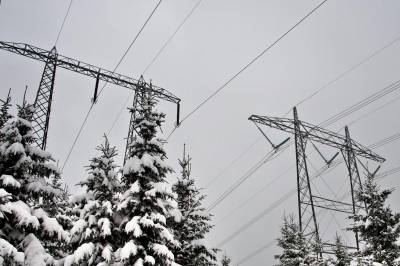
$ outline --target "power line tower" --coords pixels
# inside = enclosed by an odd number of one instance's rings
[[[58,54],[55,47],[49,51],[27,44],[0,41],[0,49],[28,57],[45,63],[44,69],[34,103],[35,111],[32,122],[37,146],[46,150],[49,125],[54,89],[56,70],[59,67],[65,69],[87,76],[94,78],[96,79],[94,94],[92,101],[95,103],[99,94],[98,89],[100,80],[102,81],[130,89],[135,91],[135,102],[133,109],[140,107],[136,104],[144,94],[150,94],[154,97],[177,104],[177,125],[179,125],[180,99],[165,89],[146,83],[142,77],[138,80],[107,70],[67,57]],[[131,121],[128,136],[128,142],[131,138],[132,132],[132,119]]]
[[[368,174],[376,174],[378,168],[374,173],[370,173],[357,157],[360,157],[380,163],[384,163],[385,159],[375,153],[352,139],[346,126],[345,131],[345,136],[299,120],[296,107],[293,110],[293,119],[251,115],[249,120],[254,122],[259,129],[258,125],[263,125],[283,131],[294,135],[297,172],[297,193],[299,224],[300,229],[308,241],[312,240],[322,248],[321,253],[332,253],[332,248],[334,244],[321,239],[318,217],[316,208],[348,214],[356,214],[361,208],[365,208],[364,203],[358,201],[354,194],[355,190],[362,189],[361,177],[358,168],[358,163],[362,164]],[[314,193],[311,184],[313,178],[309,175],[308,160],[306,149],[308,142],[312,145],[323,159],[328,169],[340,152],[346,164],[350,183],[350,191],[352,202],[349,203],[338,200],[330,199]],[[317,143],[331,147],[338,151],[331,159],[327,160],[315,144]],[[359,249],[358,235],[355,233],[355,242],[356,246],[347,246],[347,248]]]

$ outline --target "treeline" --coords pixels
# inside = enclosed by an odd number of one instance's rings
[[[339,236],[336,237],[335,245],[333,251],[333,256],[321,256],[323,247],[316,241],[308,242],[303,234],[294,220],[293,215],[285,216],[281,230],[281,236],[278,240],[278,246],[282,249],[282,253],[274,257],[279,261],[279,266],[299,266],[303,265],[324,266],[345,266],[349,265],[354,266],[400,266],[400,214],[393,212],[389,206],[385,203],[388,197],[393,191],[388,189],[381,189],[378,184],[374,175],[368,175],[363,187],[356,192],[356,196],[359,202],[364,202],[366,206],[355,215],[349,217],[352,226],[348,230],[358,234],[361,246],[360,250],[355,252],[349,252],[345,244]]]
[[[87,176],[78,184],[86,190],[84,194],[77,196],[71,196],[62,179],[62,174],[50,153],[37,148],[34,144],[35,137],[31,122],[35,108],[24,100],[22,104],[17,106],[17,115],[10,115],[11,96],[1,102],[0,119],[0,265],[99,265],[145,265],[229,265],[230,259],[225,256],[221,262],[217,262],[217,249],[208,247],[205,241],[205,237],[212,227],[211,216],[202,205],[204,196],[196,186],[195,181],[191,174],[191,158],[185,153],[179,162],[181,169],[176,182],[171,186],[166,181],[166,176],[174,171],[165,162],[166,154],[163,148],[163,140],[157,137],[157,132],[162,125],[165,115],[155,110],[156,100],[151,96],[145,97],[142,107],[134,122],[137,126],[136,132],[137,136],[131,147],[129,157],[121,168],[116,163],[117,149],[109,143],[107,138],[97,147],[98,155],[90,160],[87,170]]]

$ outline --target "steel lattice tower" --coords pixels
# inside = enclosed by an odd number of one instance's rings
[[[133,90],[135,93],[135,98],[133,108],[136,108],[137,103],[144,94],[151,94],[153,97],[177,104],[177,125],[179,125],[180,102],[181,100],[170,92],[160,87],[146,83],[142,77],[138,80],[132,78],[112,71],[106,70],[96,66],[74,59],[67,57],[58,54],[55,47],[50,51],[33,46],[28,44],[0,41],[0,49],[28,57],[46,63],[34,104],[36,109],[33,118],[34,134],[36,138],[36,145],[44,150],[46,148],[53,96],[55,76],[57,67],[65,69],[87,76],[94,78],[96,80],[93,99],[93,104],[97,102],[99,82],[102,81]],[[133,136],[134,127],[132,118],[129,127],[127,143],[131,143]]]
[[[40,148],[44,150],[46,149],[47,139],[49,124],[51,109],[53,95],[57,61],[57,52],[55,47],[49,52],[48,56],[37,93],[34,104],[35,110],[32,121],[36,145]]]
[[[296,156],[297,196],[298,205],[299,227],[306,239],[311,240],[320,245],[322,253],[332,253],[331,249],[334,244],[321,239],[316,208],[332,211],[344,213],[348,215],[354,215],[361,209],[365,208],[365,204],[358,201],[355,195],[355,190],[362,190],[362,185],[360,173],[358,169],[358,157],[382,163],[386,160],[375,153],[352,139],[349,132],[348,127],[345,127],[345,136],[299,120],[296,107],[293,111],[294,119],[292,119],[252,115],[248,118],[255,123],[271,127],[294,135],[295,150]],[[309,174],[307,166],[307,155],[306,148],[308,143],[311,143],[323,158],[326,164],[324,168],[325,170],[330,167],[333,161],[340,152],[346,164],[348,174],[352,201],[351,203],[330,199],[314,193],[311,186],[311,182],[313,178]],[[313,142],[316,142],[339,150],[330,160],[326,160]],[[347,248],[359,249],[359,244],[358,234],[355,234],[356,247],[347,246]],[[275,146],[271,143],[274,149],[279,149],[281,145]],[[268,137],[263,133],[269,141]]]

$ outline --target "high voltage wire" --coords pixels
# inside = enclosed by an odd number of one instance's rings
[[[357,111],[367,105],[399,89],[400,87],[400,80],[399,80],[391,84],[390,85],[375,93],[374,93],[356,104],[349,107],[337,114],[321,123],[320,125],[321,127],[325,127],[334,123],[346,116],[356,111]]]
[[[324,0],[309,12],[300,20],[282,35],[271,44],[269,45],[258,54],[248,63],[244,66],[229,79],[219,87],[214,92],[201,102],[201,103],[185,116],[182,119],[180,125],[197,111],[205,104],[214,97],[226,87],[241,74],[246,70],[266,53],[284,38],[299,25],[316,11],[324,4],[329,0]],[[172,135],[172,133],[177,129],[177,125],[170,134],[168,138]]]
[[[352,105],[344,110],[320,123],[318,126],[326,127],[361,109],[366,106],[370,104],[392,92],[400,88],[400,80],[372,94],[372,95]],[[275,158],[273,155],[276,153],[272,150],[253,166],[238,180],[230,187],[224,192],[209,206],[208,211],[210,211],[218,205],[225,199],[235,190],[241,185],[257,171],[261,166]],[[292,145],[295,142],[292,140],[286,144],[279,149],[278,155]]]
[[[378,55],[391,46],[396,43],[400,40],[400,35],[393,40],[388,43],[363,59],[337,76],[321,87],[320,87],[310,94],[295,104],[297,107],[303,104],[307,101],[314,97],[320,92],[324,90],[344,77],[373,58]],[[248,152],[250,151],[253,146],[263,138],[259,137],[247,147],[233,160],[216,176],[207,184],[206,188],[209,187],[210,183],[214,183],[216,180],[213,179],[219,179],[222,175],[225,172],[232,166],[241,158]],[[292,109],[290,109],[282,116],[286,117],[290,112],[291,114]],[[388,104],[392,103],[400,98],[396,98],[389,102]],[[176,128],[170,133],[167,139],[169,139],[170,135],[174,132]],[[383,108],[384,106],[380,107]]]
[[[309,100],[319,93],[324,90],[331,85],[341,79],[349,73],[353,71],[362,65],[369,61],[376,56],[399,41],[400,40],[400,36],[397,36],[396,38],[377,50],[376,50],[371,54],[343,72],[335,78],[306,97],[302,99],[302,100],[295,104],[295,106],[298,106]]]
[[[203,0],[199,0],[192,8],[175,30],[166,41],[160,49],[148,64],[145,68],[142,73],[143,76],[147,71],[154,63],[159,57],[172,40],[195,11]],[[113,121],[112,125],[108,131],[107,136],[109,136],[123,112],[127,106],[129,102],[129,101],[133,95],[132,91],[123,104],[117,115]]]
[[[284,175],[290,171],[291,169],[295,168],[295,164],[293,164],[272,180],[269,182],[259,190],[253,194],[253,195],[240,205],[235,208],[227,214],[217,221],[215,225],[217,225],[234,214],[237,211],[245,206],[253,199],[262,192]],[[400,133],[397,133],[382,140],[369,147],[373,149],[376,147],[381,147],[381,146],[396,140],[400,138]],[[361,119],[366,117],[377,111],[382,109],[382,107],[387,107],[389,103],[385,103],[385,104],[375,109],[371,112],[369,112],[365,115],[350,122],[350,124],[353,124],[360,121]],[[331,168],[327,171],[329,172],[333,170],[333,168],[343,162],[341,161],[336,161],[331,164]],[[344,127],[340,128],[337,132],[341,131]],[[389,102],[393,104],[393,101]]]
[[[278,241],[275,239],[262,246],[255,251],[251,253],[242,259],[236,264],[239,265],[245,262],[254,257],[263,251],[267,250],[268,249],[274,244]],[[394,168],[384,172],[376,176],[377,178],[381,178],[381,179],[394,174],[400,172],[400,166]],[[341,198],[341,200],[345,199],[349,194],[347,191]],[[333,220],[334,219],[331,219],[327,227],[323,233],[324,234],[325,234],[330,224]],[[326,210],[320,210],[322,211],[320,212],[325,211],[326,214]]]
[[[65,15],[63,19],[63,21],[59,31],[57,35],[57,36],[54,46],[56,46],[60,37],[61,33],[63,29],[67,18],[70,12],[71,7],[73,2],[73,0],[70,0],[70,2]]]
[[[285,146],[282,146],[282,149],[277,151],[273,150],[268,153],[249,170],[235,183],[227,190],[221,195],[209,206],[207,210],[210,211],[212,210],[218,205],[225,199],[235,190],[248,179],[262,166],[266,163],[272,160],[281,154],[289,145]]]
[[[152,11],[131,42],[112,72],[113,73],[115,72],[126,56],[133,45],[136,41],[147,24],[150,20],[162,1],[163,0],[159,0],[155,7],[154,7]],[[63,170],[65,167],[80,136],[84,128],[84,127],[88,120],[90,114],[96,102],[93,101],[89,109],[86,114],[84,119],[82,123],[74,140],[72,145],[69,150],[65,160],[61,169]],[[108,83],[106,82],[101,89],[98,94],[98,98],[99,97]]]
[[[145,68],[143,72],[143,76],[147,71],[153,64],[165,49],[172,40],[180,30],[187,21],[192,15],[199,6],[203,0],[199,0],[192,8],[190,11],[172,34],[167,40]]]
[[[270,205],[263,211],[261,213],[254,217],[244,225],[237,230],[218,244],[217,247],[220,247],[233,239],[246,229],[271,212],[292,196],[294,195],[298,188],[294,188],[288,192],[281,197]],[[388,144],[400,138],[400,134],[400,132],[377,142],[367,147],[371,149],[376,149]],[[329,168],[331,172],[332,167],[335,167],[340,164],[343,163],[343,159],[339,159],[334,161],[329,167],[325,166],[321,168],[320,172],[314,173],[311,178],[312,180],[322,175]],[[399,135],[399,138],[391,138],[396,135]],[[392,141],[384,141],[389,139]]]

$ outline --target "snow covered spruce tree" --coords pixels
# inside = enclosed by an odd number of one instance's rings
[[[345,266],[350,265],[351,258],[350,255],[349,255],[346,247],[344,247],[341,239],[340,236],[336,235],[335,244],[334,250],[335,260],[333,261],[334,265],[339,266]]]
[[[50,265],[54,263],[53,254],[49,254],[47,247],[55,243],[61,243],[66,240],[68,236],[56,219],[51,217],[42,207],[45,201],[55,201],[60,192],[49,183],[52,176],[59,175],[59,171],[52,161],[54,161],[50,154],[35,147],[31,123],[34,108],[24,100],[22,106],[18,106],[18,117],[8,119],[0,129],[0,238],[0,264],[11,265]]]
[[[281,232],[281,236],[278,240],[278,245],[282,250],[282,254],[274,256],[279,260],[279,266],[292,266],[303,265],[310,253],[310,249],[307,244],[304,237],[300,231],[298,225],[296,224],[292,215],[288,217],[285,215],[283,220],[283,224],[280,230]]]
[[[130,153],[122,172],[122,194],[118,206],[121,232],[120,236],[121,247],[116,253],[122,265],[160,265],[167,266],[174,263],[173,249],[179,246],[179,242],[175,239],[167,219],[177,211],[177,205],[174,194],[164,178],[173,170],[164,162],[165,156],[162,139],[156,138],[157,130],[164,120],[165,115],[154,110],[156,102],[154,98],[146,93],[141,100],[140,107],[135,116],[134,121],[137,135],[130,148]]]
[[[389,195],[394,191],[386,189],[382,190],[377,184],[373,175],[369,175],[364,183],[362,191],[357,191],[356,196],[360,202],[365,202],[366,206],[366,210],[352,216],[354,223],[352,230],[359,233],[360,239],[365,245],[358,254],[361,260],[367,261],[369,260],[390,266],[399,265],[396,261],[400,256],[400,247],[396,242],[400,236],[400,213],[393,213],[389,206],[385,206],[385,202]]]
[[[116,238],[115,225],[113,219],[115,208],[115,196],[119,189],[120,185],[116,169],[117,167],[114,161],[117,151],[115,147],[111,147],[106,136],[104,143],[97,147],[100,155],[92,159],[88,167],[88,176],[85,181],[78,183],[82,186],[86,187],[85,204],[78,205],[79,219],[75,222],[73,227],[70,232],[71,234],[71,245],[74,252],[65,259],[65,265],[109,265],[114,263],[114,251],[116,248]]]
[[[11,101],[10,90],[5,100],[1,100],[0,98],[1,103],[0,112],[0,128],[2,128],[7,121],[12,117],[9,112],[9,108],[11,107]]]
[[[222,266],[229,266],[231,262],[231,258],[226,255],[226,253],[225,253],[222,258],[221,263]]]
[[[217,249],[208,249],[204,240],[206,235],[212,227],[210,224],[211,216],[202,205],[202,201],[205,197],[195,185],[195,180],[190,176],[191,172],[191,159],[189,155],[186,156],[184,147],[183,159],[178,161],[181,167],[181,175],[173,186],[173,190],[177,195],[178,206],[183,218],[179,222],[171,221],[177,239],[181,244],[180,248],[176,249],[175,253],[176,257],[175,261],[181,265],[191,265],[195,266],[217,265],[216,256]]]

